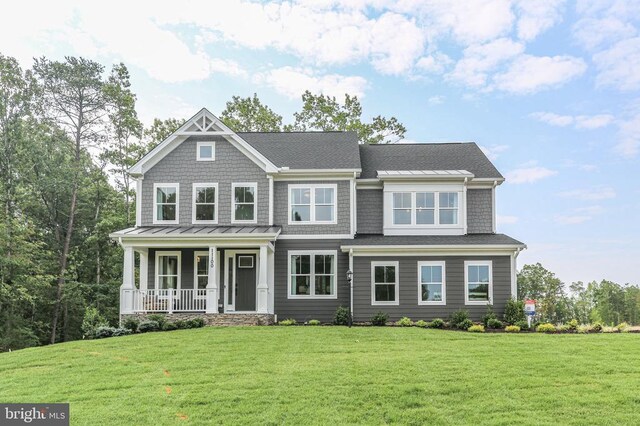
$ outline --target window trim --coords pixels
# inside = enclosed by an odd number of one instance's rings
[[[258,187],[257,182],[233,182],[231,190],[231,224],[256,224],[258,215]],[[254,190],[254,220],[235,220],[235,209],[236,205],[235,198],[235,189],[238,187],[252,187]],[[248,203],[240,203],[243,204],[250,204]]]
[[[198,296],[197,292],[198,288],[197,286],[198,278],[204,276],[208,278],[209,274],[209,264],[210,258],[207,262],[207,275],[199,275],[197,268],[197,260],[199,256],[205,256],[209,259],[210,254],[209,251],[194,251],[194,277],[193,279],[194,299],[206,299],[206,296]]]
[[[312,183],[308,184],[288,184],[288,225],[333,225],[337,224],[337,215],[338,213],[337,204],[338,194],[337,196],[338,189],[337,184],[325,184]],[[305,189],[310,188],[310,221],[293,221],[291,216],[293,203],[292,190],[295,189]],[[333,221],[319,221],[315,219],[316,213],[315,189],[328,188],[333,189]],[[324,206],[328,204],[320,204]]]
[[[418,305],[446,305],[446,261],[417,261],[418,275],[417,273],[418,280]],[[423,301],[422,298],[422,266],[440,266],[442,269],[442,301]]]
[[[155,262],[154,271],[155,269],[154,288],[156,290],[163,290],[159,288],[159,263],[160,257],[167,256],[176,256],[177,258],[178,269],[177,274],[177,285],[175,290],[181,290],[181,278],[182,268],[181,255],[181,251],[155,251]],[[178,295],[179,298],[179,292]]]
[[[198,141],[197,144],[196,161],[201,161],[208,162],[215,161],[216,154],[215,145],[215,141]],[[201,157],[200,154],[200,148],[203,146],[210,146],[212,149],[212,156],[211,158]]]
[[[255,266],[255,256],[250,254],[239,254],[237,257],[237,268],[242,269],[253,269]],[[245,266],[241,265],[241,261],[240,263],[241,258],[247,258],[251,259],[251,263],[250,266]]]
[[[153,224],[179,224],[180,213],[179,209],[180,203],[180,187],[179,183],[153,183]],[[176,220],[159,220],[158,215],[157,204],[158,206],[157,194],[158,188],[164,188],[173,187],[176,189]]]
[[[463,208],[461,205],[461,195],[459,191],[449,190],[435,190],[423,189],[399,190],[391,190],[391,215],[390,226],[394,228],[410,228],[414,227],[429,228],[460,228],[462,220],[461,213]],[[434,208],[419,208],[422,210],[434,210],[434,224],[417,224],[417,193],[430,193],[434,194]],[[407,224],[398,224],[394,223],[394,210],[404,210],[407,208],[394,208],[394,195],[397,193],[411,193],[411,204],[410,209],[411,223]],[[456,219],[456,223],[452,224],[440,224],[440,193],[453,193],[457,194],[457,199],[458,207],[454,208],[443,207],[444,210],[457,210]]]
[[[287,270],[287,299],[337,299],[338,291],[338,259],[337,250],[289,250],[287,254],[287,259],[288,263]],[[310,267],[310,295],[293,295],[291,290],[291,279],[292,275],[291,264],[291,257],[297,255],[308,255],[312,256]],[[333,294],[327,295],[315,295],[315,255],[334,255],[334,272],[333,276],[334,280],[333,290]]]
[[[395,306],[399,305],[399,261],[371,261],[371,305],[376,306]],[[395,266],[395,301],[375,301],[375,266]],[[384,282],[379,284],[385,284]]]
[[[473,261],[464,261],[464,285],[465,305],[488,305],[492,304],[493,298],[493,275],[492,260],[475,260]],[[468,266],[488,266],[489,281],[488,294],[488,301],[469,301],[468,276]]]
[[[219,209],[218,196],[218,183],[192,183],[192,224],[218,224],[218,213]],[[214,220],[196,220],[196,200],[197,188],[202,188],[205,187],[215,187],[214,212]]]

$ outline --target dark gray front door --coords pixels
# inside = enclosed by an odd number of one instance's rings
[[[256,311],[256,254],[236,254],[235,262],[236,266],[236,294],[235,311]]]

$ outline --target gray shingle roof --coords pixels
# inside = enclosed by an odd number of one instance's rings
[[[504,234],[473,234],[452,236],[444,235],[404,236],[386,236],[378,234],[359,234],[352,240],[342,240],[342,246],[373,245],[378,245],[382,246],[387,245],[521,245],[525,244]]]
[[[462,169],[467,170],[474,174],[476,178],[503,178],[500,173],[476,144],[472,143],[436,143],[359,145],[362,167],[361,178],[377,178],[377,170],[458,170]]]
[[[241,132],[237,134],[278,167],[288,167],[292,169],[360,169],[361,165],[358,147],[358,140],[355,132]]]

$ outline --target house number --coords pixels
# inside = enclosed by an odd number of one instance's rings
[[[210,251],[210,269],[214,269],[214,261],[215,251],[216,250],[212,249]]]

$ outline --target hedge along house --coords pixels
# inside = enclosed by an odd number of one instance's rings
[[[490,303],[500,312],[509,298],[516,295],[516,257],[525,244],[496,232],[494,194],[504,179],[475,143],[360,145],[353,132],[235,133],[204,108],[129,170],[137,182],[136,226],[110,235],[124,247],[124,269],[120,310],[122,316],[161,312],[176,316],[203,316],[209,324],[270,323],[279,318],[331,321],[338,306],[350,307],[355,322],[367,322],[378,310],[388,313],[392,321],[406,315],[418,320],[445,316],[462,307],[478,318]],[[348,283],[347,270],[354,277]]]

